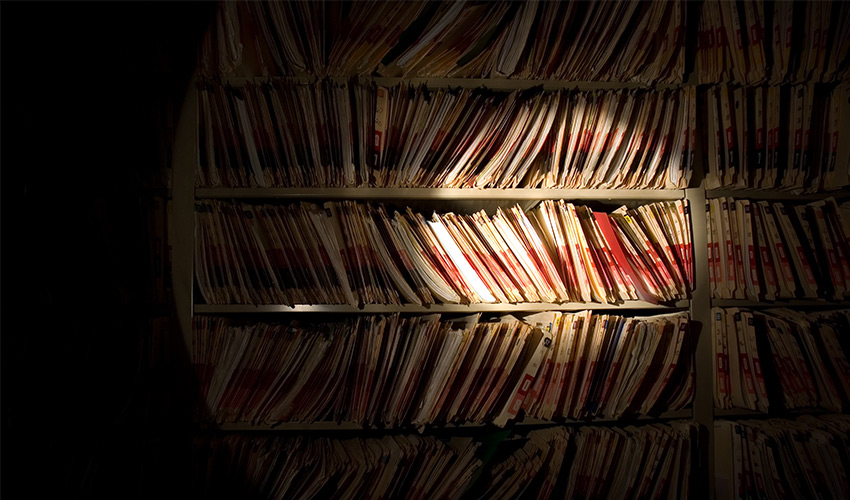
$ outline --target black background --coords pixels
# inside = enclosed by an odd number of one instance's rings
[[[155,388],[144,365],[144,347],[147,340],[149,261],[141,199],[148,194],[141,186],[159,166],[162,128],[156,126],[156,113],[170,103],[178,109],[194,67],[195,55],[214,6],[208,3],[142,2],[1,2],[0,7],[0,74],[2,215],[0,249],[2,288],[2,344],[2,496],[82,498],[171,498],[182,496],[188,477],[175,471],[187,463],[188,445],[182,422],[149,405]]]

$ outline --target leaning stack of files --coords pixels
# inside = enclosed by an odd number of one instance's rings
[[[755,201],[727,198],[716,198],[708,201],[706,207],[709,275],[712,297],[722,299],[769,300],[818,297],[833,300],[844,300],[850,296],[850,203],[837,204],[831,197],[805,205],[793,205],[779,202]]]
[[[669,301],[687,298],[693,286],[692,248],[688,205],[683,201],[658,202],[633,209],[620,208],[607,214],[561,201],[548,200],[526,213],[518,206],[488,215],[483,211],[470,215],[434,213],[429,220],[412,210],[390,212],[383,206],[346,201],[311,204],[260,205],[212,200],[196,203],[195,272],[201,295],[207,304],[412,304],[457,303],[586,302],[621,303],[628,300]]]
[[[760,498],[769,500],[829,498],[833,499],[850,498],[850,483],[846,472],[850,469],[850,446],[850,416],[836,415],[804,416],[791,420],[778,419],[738,421],[715,421],[715,490],[717,498],[732,499]]]
[[[687,407],[692,400],[694,392],[694,366],[695,338],[691,335],[686,313],[631,318],[608,315],[592,315],[588,312],[573,314],[547,312],[528,316],[524,319],[550,333],[551,345],[544,353],[532,386],[521,407],[526,416],[543,420],[600,418],[618,419],[632,415],[654,415]]]
[[[501,433],[473,438],[440,439],[432,436],[394,435],[377,438],[343,438],[233,434],[196,438],[194,445],[195,490],[202,498],[234,498],[247,497],[299,499],[326,498],[485,499],[570,499],[593,498],[639,499],[646,498],[675,499],[693,497],[698,483],[694,479],[700,466],[696,424],[674,423],[622,428],[584,427],[578,430],[556,427],[511,436]]]
[[[704,102],[705,110],[706,184],[707,189],[779,189],[797,192],[820,192],[838,189],[850,184],[850,85],[828,86],[809,83],[799,85],[742,87],[722,85],[706,88]]]
[[[674,500],[697,497],[697,481],[693,480],[700,466],[697,426],[693,423],[676,423],[668,425],[657,424],[638,427],[618,428],[582,427],[577,430],[570,430],[560,427],[531,431],[527,435],[503,441],[466,498],[486,500],[504,500],[524,498],[550,499],[665,499]]]
[[[459,499],[469,487],[483,462],[476,455],[481,443],[468,438],[441,440],[431,436],[397,435],[374,438],[335,439],[326,437],[231,435],[196,438],[194,446],[194,490],[198,498],[252,498],[296,500],[323,499],[380,499],[399,498],[425,500],[430,499]]]
[[[803,314],[789,309],[775,309],[762,312],[733,308],[712,308],[712,314],[715,378],[714,382],[715,406],[719,408],[743,408],[766,413],[770,412],[818,408],[837,412],[850,408],[850,364],[848,360],[848,342],[846,336],[837,332],[850,330],[850,311]]]
[[[485,89],[451,89],[404,85],[381,87],[370,81],[335,81],[326,79],[312,84],[278,80],[235,87],[207,81],[199,83],[199,164],[195,174],[197,187],[353,187],[542,188],[640,188],[675,189],[687,187],[693,167],[696,144],[696,87],[665,90],[545,91],[539,87],[509,92]]]
[[[722,0],[706,0],[702,5],[699,21],[696,60],[696,69],[701,82],[731,81],[750,84],[815,81],[822,82],[845,80],[850,76],[850,61],[847,57],[850,43],[850,5],[840,1],[754,1],[734,2]]]
[[[439,315],[407,317],[370,315],[324,324],[240,324],[220,318],[202,316],[195,319],[192,360],[198,378],[200,419],[210,421],[260,424],[333,422],[382,427],[493,423],[500,426],[525,415],[547,420],[607,418],[612,419],[680,410],[691,404],[694,388],[694,342],[685,312],[642,319],[584,313],[540,313],[522,320],[508,315],[495,322],[479,321],[478,315],[457,319],[441,319]]]
[[[462,77],[548,79],[576,81],[622,81],[682,83],[685,69],[685,29],[688,1],[646,2],[631,1],[598,3],[575,1],[554,2],[464,1],[418,2],[246,2],[219,3],[217,15],[203,41],[200,70],[205,74],[247,74],[313,76],[377,75],[392,77]]]

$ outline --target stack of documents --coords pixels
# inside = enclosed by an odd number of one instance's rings
[[[606,418],[611,419],[682,409],[691,403],[694,391],[694,339],[685,313],[640,318],[581,313],[541,313],[522,318],[506,316],[494,321],[481,321],[478,315],[451,319],[434,315],[409,317],[368,315],[337,322],[313,324],[245,324],[202,315],[195,319],[192,357],[198,380],[201,419],[222,422],[280,423],[333,421],[384,427],[474,423],[502,426],[525,415],[546,420]]]
[[[670,425],[651,425],[638,427],[616,428],[585,427],[572,431],[562,428],[543,429],[503,441],[499,448],[509,453],[505,458],[495,458],[488,464],[481,478],[470,491],[469,498],[481,499],[550,498],[578,499],[602,498],[625,499],[642,499],[647,498],[673,500],[697,497],[699,460],[697,425],[690,423],[674,423]]]
[[[708,87],[705,93],[705,131],[707,151],[706,185],[708,189],[727,188],[781,189],[796,192],[819,192],[838,189],[850,184],[850,85],[845,84],[828,88],[812,83],[791,86],[743,87],[721,86]]]
[[[527,213],[518,206],[508,209],[498,208],[492,216],[483,211],[473,214],[433,213],[429,219],[411,209],[390,212],[385,206],[351,201],[273,205],[215,201],[196,202],[195,275],[202,297],[207,304],[361,304],[508,303],[537,302],[553,303],[580,302],[620,303],[638,299],[657,303],[687,298],[694,285],[690,212],[685,200],[659,202],[630,209],[623,206],[609,215],[567,202],[547,200]]]
[[[473,1],[401,2],[394,1],[344,2],[336,0],[319,2],[230,2],[220,5],[202,44],[200,69],[203,74],[252,74],[298,76],[319,76],[378,75],[396,77],[455,77],[553,79],[576,81],[624,81],[682,83],[685,69],[685,27],[692,5],[684,1],[654,2],[631,1],[591,3],[576,1],[549,2]]]
[[[848,341],[839,332],[850,329],[850,310],[803,314],[789,309],[771,309],[764,313],[735,308],[712,308],[712,332],[714,340],[715,368],[715,406],[719,408],[744,408],[764,412],[818,408],[837,412],[850,407],[850,365],[847,354]]]
[[[715,446],[715,486],[717,498],[741,499],[746,498],[776,499],[799,498],[848,498],[850,491],[846,474],[850,467],[847,442],[850,435],[850,416],[836,415],[805,416],[790,420],[775,419],[732,422],[724,420],[716,421],[714,433]]]
[[[731,2],[723,0],[706,0],[702,5],[698,28],[699,32],[696,57],[696,69],[702,83],[728,81],[751,85],[766,83],[776,84],[786,82],[828,82],[846,80],[850,71],[847,56],[850,45],[850,31],[844,28],[850,24],[850,7],[844,2],[824,2],[815,0],[791,2],[782,1],[768,2],[761,0],[741,2]]]
[[[709,279],[713,298],[767,300],[820,297],[835,300],[845,300],[850,294],[850,203],[837,204],[832,197],[805,205],[796,205],[726,198],[710,199],[706,205],[706,221],[709,263]]]
[[[194,443],[195,492],[203,498],[252,498],[305,500],[319,498],[379,500],[383,498],[430,499],[459,499],[472,483],[483,462],[478,456],[482,443],[469,438],[438,439],[432,436],[393,435],[371,438],[342,438],[293,436],[260,436],[248,434],[229,434],[224,436],[198,438]]]
[[[241,88],[205,81],[199,89],[199,161],[196,177],[197,187],[337,187],[568,188],[645,188],[674,189],[687,187],[693,169],[696,146],[696,87],[685,87],[673,90],[547,91],[537,88],[508,92],[485,89],[429,89],[426,85],[381,87],[368,80],[342,82],[325,79],[312,84],[278,80],[256,84],[247,81]]]

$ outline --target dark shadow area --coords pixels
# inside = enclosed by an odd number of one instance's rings
[[[164,192],[159,172],[168,138],[169,109],[178,109],[193,69],[198,44],[212,9],[209,3],[152,2],[148,3],[4,2],[0,8],[2,19],[2,291],[2,492],[61,498],[184,498],[189,477],[175,471],[188,465],[190,440],[179,401],[159,389],[171,383],[168,373],[155,373],[150,369],[152,321],[167,325],[170,309],[152,297],[146,207],[152,193]]]
[[[745,338],[743,333],[733,334],[746,347],[749,338],[753,343],[749,351],[751,364],[755,354],[763,361],[759,366],[759,375],[766,380],[761,403],[771,402],[769,409],[726,408],[728,413],[714,412],[728,421],[725,425],[727,447],[717,446],[717,427],[696,426],[676,429],[682,446],[669,446],[671,458],[666,462],[643,460],[643,451],[629,455],[624,452],[625,446],[596,445],[613,442],[611,436],[634,432],[635,441],[660,443],[658,427],[672,428],[680,417],[667,415],[664,405],[659,403],[644,413],[651,418],[638,417],[643,399],[656,394],[648,384],[623,385],[643,389],[630,403],[626,417],[618,420],[567,419],[559,415],[552,421],[564,425],[530,424],[516,427],[513,423],[500,430],[494,424],[458,428],[440,418],[421,428],[408,424],[393,426],[385,423],[369,429],[353,429],[344,425],[340,429],[321,429],[321,426],[304,432],[282,423],[267,430],[227,431],[239,427],[215,424],[217,410],[250,407],[248,404],[227,406],[215,403],[212,408],[195,409],[205,401],[205,369],[212,379],[211,365],[192,365],[170,303],[166,244],[157,236],[157,224],[162,225],[170,188],[167,179],[177,122],[187,87],[191,82],[204,32],[217,7],[211,2],[0,2],[0,259],[2,259],[2,307],[0,308],[0,420],[2,420],[2,492],[11,496],[24,491],[37,498],[108,499],[223,498],[232,499],[267,498],[267,491],[280,491],[285,498],[315,487],[315,498],[328,498],[352,485],[352,498],[364,498],[383,473],[393,486],[383,498],[409,498],[421,474],[439,487],[449,482],[442,471],[465,470],[455,465],[481,460],[482,465],[468,482],[471,486],[463,498],[487,498],[488,493],[504,488],[505,492],[512,481],[526,489],[519,498],[530,498],[549,481],[556,497],[564,495],[567,488],[594,482],[585,472],[602,461],[593,454],[604,455],[604,460],[642,478],[644,463],[667,464],[665,472],[682,463],[690,482],[680,490],[684,493],[679,497],[708,498],[717,489],[716,474],[710,477],[711,471],[744,467],[740,475],[753,474],[756,478],[757,468],[733,463],[732,443],[735,438],[747,443],[747,431],[754,440],[758,433],[755,430],[772,418],[828,414],[827,408],[786,403],[781,369],[778,365],[785,362],[779,349],[772,350],[774,344],[764,323],[772,320],[756,315],[759,343],[755,345],[756,334]],[[689,152],[698,159],[691,186],[700,186],[710,173],[709,152],[723,171],[732,172],[736,161],[742,171],[751,156],[766,153],[758,160],[764,169],[768,150],[776,162],[783,163],[794,151],[804,151],[790,146],[748,146],[756,143],[755,139],[745,139],[747,114],[759,116],[758,123],[763,126],[761,114],[752,112],[750,108],[761,109],[762,98],[770,94],[757,89],[759,108],[744,91],[736,102],[733,86],[723,86],[727,100],[731,97],[739,135],[736,143],[731,137],[726,143],[700,138]],[[315,28],[310,21],[330,19],[338,22],[328,24],[336,28],[357,16],[346,17],[356,2],[323,3],[300,3],[300,7],[292,9],[293,15],[281,28],[282,32],[268,37],[277,46],[290,35],[320,33],[315,39],[329,42],[333,30]],[[431,19],[441,7],[434,1],[413,18],[412,25],[398,32],[401,42],[380,61],[390,64],[425,32]],[[371,107],[369,119],[348,130],[365,130],[356,143],[351,139],[352,150],[363,153],[364,180],[374,175],[367,167],[373,166],[365,158],[378,158],[371,140],[388,132],[377,128],[378,113]],[[416,211],[428,213],[436,202],[440,205],[440,211],[471,212],[485,209],[490,214],[502,203],[472,199],[437,202],[438,197],[398,204],[411,206]],[[459,64],[464,64],[485,53],[486,46],[511,23],[509,22],[522,9],[520,2],[505,6],[504,17],[481,35],[481,40],[467,47]],[[704,345],[717,345],[714,320],[703,323],[702,313],[695,313],[682,351],[694,353],[701,334]],[[245,74],[261,74],[253,65],[272,63],[258,40],[267,40],[248,30],[242,39],[245,42]],[[789,85],[777,94],[776,114],[772,114],[780,123],[774,131],[781,138],[789,137],[791,92],[798,92]],[[573,374],[590,374],[586,397],[596,405],[605,393],[604,384],[612,372],[585,370],[586,358],[577,355],[583,368]],[[722,114],[722,98],[719,101],[705,101],[706,92],[715,87],[700,86],[698,101],[699,107],[694,109],[700,129],[708,123],[709,117]],[[687,394],[693,377],[686,369],[663,381],[674,380],[658,393],[658,402],[665,402],[678,394]],[[699,73],[702,66],[696,66],[699,29],[688,29],[685,41],[685,81],[697,81],[686,76]],[[850,337],[836,335],[836,341],[829,345],[809,339],[811,359],[827,359],[839,349],[850,353]],[[812,237],[810,247],[800,250],[808,262],[827,262],[829,241]],[[494,390],[469,392],[493,404],[495,409],[504,408],[514,393]],[[587,202],[595,211],[611,211],[623,204],[632,209],[645,201],[607,199]],[[820,288],[828,297],[837,294],[837,287],[831,286],[830,267],[823,265],[812,270]],[[832,84],[811,86],[814,105],[808,103],[812,111],[826,109]],[[227,133],[218,133],[216,158],[236,157],[239,153],[226,139]],[[644,488],[657,483],[658,494],[638,494],[640,498],[667,498],[666,489],[672,487],[664,476],[646,474],[647,478],[660,477],[656,483],[645,482]],[[357,362],[325,364],[333,368],[342,366],[342,370],[316,370],[317,373],[341,374],[356,380]],[[245,388],[239,385],[257,374],[247,375],[244,372],[230,379],[227,395],[234,401]],[[803,23],[794,24],[793,67],[800,64]],[[774,238],[780,248],[783,237],[755,235],[756,251],[766,252],[764,261],[770,263],[768,243]],[[587,157],[598,159],[601,152],[588,154],[587,138],[572,144],[581,160],[575,163],[582,168]],[[654,146],[667,144],[667,138],[634,144],[648,146],[641,150],[635,162],[655,156]],[[687,27],[699,26],[700,8],[705,2],[687,3]],[[807,120],[816,123],[810,128],[812,138],[825,134],[826,120],[818,124],[819,112],[806,111]],[[799,301],[799,306],[812,314],[815,310],[847,305],[845,301],[840,303]],[[633,355],[631,359],[646,359],[652,376],[663,373],[661,354],[646,357]],[[839,370],[850,371],[845,359],[824,370],[824,378],[838,380],[843,375]],[[250,138],[251,130],[245,124],[252,124],[250,119],[235,120],[233,142],[238,143],[240,134]],[[769,282],[768,276],[776,271],[771,263],[750,275],[749,281]],[[302,314],[297,320],[303,322],[315,320],[326,328],[331,322],[327,313]],[[576,23],[563,33],[563,40],[586,45]],[[629,49],[637,47],[628,36],[611,47],[613,53],[633,54]],[[248,2],[243,13],[260,14],[271,9],[270,3]],[[305,150],[307,141],[297,142],[265,125],[268,138],[278,133],[288,141],[276,138],[268,143],[294,143]],[[281,314],[245,315],[237,321],[280,321]],[[830,457],[824,454],[818,463],[848,464],[847,450]],[[641,40],[645,54],[666,53],[659,50],[659,39]],[[575,3],[577,19],[605,4]],[[489,161],[502,147],[497,140],[486,146],[480,159]],[[354,472],[357,467],[346,470],[340,457],[368,457],[356,464],[367,464]],[[340,391],[333,401],[349,402],[367,391]],[[389,143],[395,146],[407,140],[407,132],[390,129]],[[435,366],[438,350],[424,351],[422,367]],[[615,313],[633,316],[654,315],[654,311],[624,308]],[[760,308],[768,302],[744,301],[741,305],[730,299],[726,306]],[[409,394],[424,390],[421,377],[410,377]],[[795,4],[788,14],[803,19],[807,13],[802,1]],[[310,152],[302,151],[315,172],[320,167],[314,147]],[[643,125],[636,126],[637,118],[624,113],[623,123],[643,134]],[[604,121],[594,115],[577,124],[587,130]],[[745,350],[731,358],[738,361],[738,370],[749,370]],[[607,364],[616,359],[614,351],[606,346],[598,357]],[[622,27],[625,33],[635,32],[641,23],[635,16]],[[850,328],[850,320],[845,317],[836,326],[820,325],[838,332]],[[839,397],[838,409],[849,407],[850,388]],[[792,331],[787,337],[805,339],[809,334],[803,327]],[[295,65],[278,64],[277,73],[297,73]],[[710,239],[713,225],[732,232],[728,223],[706,222]],[[788,234],[806,234],[801,224],[787,223],[792,229]],[[305,392],[305,398],[291,399],[307,409],[313,402]],[[569,58],[577,71],[585,65],[585,57]],[[807,184],[817,185],[815,168],[805,175]],[[481,364],[493,371],[506,371],[497,363],[488,364],[494,357]],[[806,479],[802,470],[787,473],[794,481]],[[435,141],[427,157],[450,142]],[[295,486],[291,490],[276,485],[290,477]],[[341,386],[349,379],[342,376],[325,378]],[[200,85],[227,82],[214,77],[199,81]],[[379,462],[386,464],[391,456],[400,463],[382,470]],[[317,384],[292,385],[318,393]],[[224,117],[234,113],[233,99],[226,113],[205,115]],[[517,470],[538,468],[524,480]],[[223,50],[226,43],[220,41],[208,44],[216,51]],[[475,452],[465,453],[473,440],[482,444]],[[541,24],[544,10],[538,12],[533,20],[534,27]],[[195,132],[201,131],[197,143],[202,144],[205,130],[193,123]],[[662,116],[660,107],[648,115],[658,122]],[[306,64],[308,70],[322,66],[316,58]],[[701,217],[702,207],[692,207],[694,221]],[[195,298],[201,297],[202,278],[196,282]],[[242,95],[245,92],[228,88],[222,95]],[[652,133],[665,137],[682,136],[682,128],[676,133]],[[838,16],[832,21],[831,33],[840,30]],[[505,74],[523,74],[521,63]],[[748,171],[747,183],[754,183],[755,166]],[[698,287],[707,287],[707,275],[697,279]],[[811,148],[813,158],[822,156],[820,146]],[[487,2],[469,2],[482,12]],[[705,263],[705,243],[696,255]],[[719,273],[712,286],[725,287]],[[601,479],[593,487],[601,490],[609,486]],[[717,138],[722,136],[719,126],[723,119],[712,120],[717,127]],[[209,400],[224,401],[224,390]],[[387,359],[397,359],[396,351],[387,350]],[[705,237],[703,222],[693,225]],[[746,392],[746,381],[735,389],[742,394]],[[773,13],[769,8],[766,26],[771,26]],[[373,452],[386,444],[391,452]],[[303,138],[327,135],[305,132]],[[212,59],[213,74],[221,60]],[[528,49],[518,59],[530,60]],[[650,70],[642,64],[635,65],[634,70]],[[650,380],[651,376],[633,377],[636,381]],[[261,477],[262,465],[273,463]],[[279,107],[292,113],[294,104]],[[670,148],[669,157],[678,157],[678,151]],[[669,86],[664,94],[673,94],[676,86]],[[556,7],[555,13],[567,13],[567,8]],[[764,496],[754,491],[745,491],[748,496]],[[542,88],[528,89],[528,94],[537,94]],[[770,46],[771,29],[763,43]],[[731,236],[725,238],[730,250],[733,248]],[[706,138],[713,136],[713,129],[705,129]],[[737,281],[738,291],[744,290],[741,278]],[[703,411],[698,412],[693,420],[702,420]],[[766,222],[757,222],[755,228],[767,227]],[[198,124],[204,125],[203,106]],[[773,442],[765,440],[765,449],[772,448]],[[717,449],[713,458],[704,450]],[[530,178],[544,170],[530,170]],[[392,155],[399,156],[402,148],[396,147]],[[697,187],[700,198],[708,192]],[[202,159],[198,172],[204,172],[205,165]],[[718,373],[697,373],[704,378]],[[297,419],[277,419],[285,422],[296,423]],[[752,234],[743,239],[753,245]],[[801,289],[803,273],[796,277]],[[812,373],[815,362],[799,366],[808,366]],[[505,126],[496,137],[505,137]],[[736,332],[745,332],[742,321]],[[370,344],[357,339],[358,347]],[[440,470],[433,463],[448,464]],[[816,470],[812,477],[827,475]],[[728,283],[736,283],[726,271]],[[193,338],[199,346],[202,334]],[[605,346],[615,345],[609,336]],[[641,2],[644,7],[661,4]],[[777,478],[787,472],[778,468]],[[388,76],[400,68],[387,69]],[[551,143],[539,141],[541,149]],[[348,360],[367,359],[351,355]],[[723,361],[723,354],[710,353]],[[391,447],[386,443],[400,437]],[[481,25],[487,26],[486,17],[482,17]],[[602,95],[597,89],[587,94]],[[771,120],[764,119],[772,132]],[[662,95],[652,85],[652,93]],[[442,140],[446,127],[438,133]],[[614,229],[608,228],[613,242]],[[710,303],[719,307],[723,300]],[[738,16],[747,19],[742,9]],[[802,198],[800,204],[814,199]],[[749,489],[756,487],[747,479]],[[227,123],[210,119],[209,123]],[[471,124],[468,121],[445,122]],[[612,266],[618,263],[608,256]],[[707,292],[704,304],[710,304]],[[740,8],[749,4],[738,1]],[[460,367],[470,369],[465,361]],[[802,378],[797,384],[802,392]],[[825,489],[821,496],[831,496]],[[244,177],[247,186],[251,175]],[[731,256],[728,265],[735,267]],[[205,239],[196,238],[204,246]],[[552,41],[561,34],[551,35]],[[665,450],[658,444],[654,449]],[[670,104],[665,109],[672,113]]]

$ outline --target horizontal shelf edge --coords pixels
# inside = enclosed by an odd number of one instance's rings
[[[712,189],[706,190],[706,198],[711,199],[716,198],[727,197],[747,199],[782,201],[814,201],[824,199],[829,197],[840,198],[850,198],[850,190],[840,190],[828,192],[816,193],[805,193],[797,194],[791,191],[748,189],[725,189]]]
[[[606,81],[573,81],[550,79],[475,78],[417,77],[382,77],[361,76],[355,77],[361,81],[371,81],[382,86],[389,86],[401,84],[419,85],[424,84],[433,88],[445,88],[449,87],[474,88],[486,87],[495,90],[517,90],[541,87],[545,90],[576,89],[581,90],[608,90],[631,89],[664,90],[684,88],[691,85],[684,83],[665,83]],[[343,83],[352,79],[352,77],[340,76],[317,77],[313,76],[302,77],[292,76],[271,76],[255,75],[253,76],[223,76],[217,77],[223,82],[236,86],[242,86],[248,82],[257,83],[276,80],[309,83],[326,79],[334,82]]]
[[[410,304],[400,305],[369,304],[361,308],[348,305],[330,304],[289,306],[285,305],[252,305],[240,304],[220,305],[194,304],[194,314],[209,314],[214,313],[225,314],[234,313],[238,314],[251,313],[413,313],[460,313],[495,312],[534,312],[541,311],[624,310],[634,309],[649,310],[661,310],[684,309],[689,308],[689,301],[683,300],[668,304],[655,304],[644,301],[627,301],[621,304],[583,303],[552,304],[542,303],[502,304],[436,304],[429,307]]]
[[[792,418],[807,415],[815,415],[840,414],[840,412],[819,408],[810,408],[784,411],[780,412],[771,412],[765,413],[760,411],[742,408],[733,408],[727,409],[715,408],[714,415],[716,419],[729,418]]]
[[[353,188],[196,188],[195,197],[199,199],[210,198],[272,198],[295,199],[431,199],[439,200],[443,199],[496,200],[504,199],[515,200],[557,199],[574,200],[679,200],[684,198],[684,190],[678,189],[663,190],[645,189],[540,189],[528,188],[504,189],[433,188]]]
[[[284,423],[274,424],[227,423],[219,424],[209,423],[207,429],[211,430],[234,431],[380,431],[394,432],[401,431],[416,431],[416,429],[405,427],[383,428],[363,427],[353,423],[316,422],[312,423]],[[693,412],[689,409],[675,411],[665,412],[657,416],[642,415],[637,417],[618,419],[598,419],[555,421],[530,418],[507,425],[506,429],[529,426],[570,426],[621,423],[626,426],[637,422],[650,422],[664,420],[687,419],[692,417]],[[497,428],[492,424],[486,424],[465,423],[460,425],[454,424],[449,424],[442,426],[426,426],[425,429],[440,430]]]
[[[776,307],[799,306],[846,307],[850,307],[850,301],[831,301],[824,299],[798,299],[770,301],[758,301],[742,299],[712,299],[711,304],[715,307]]]
[[[742,408],[728,408],[730,409],[714,408],[714,414],[715,418],[749,417],[764,417],[768,415],[759,411]]]

